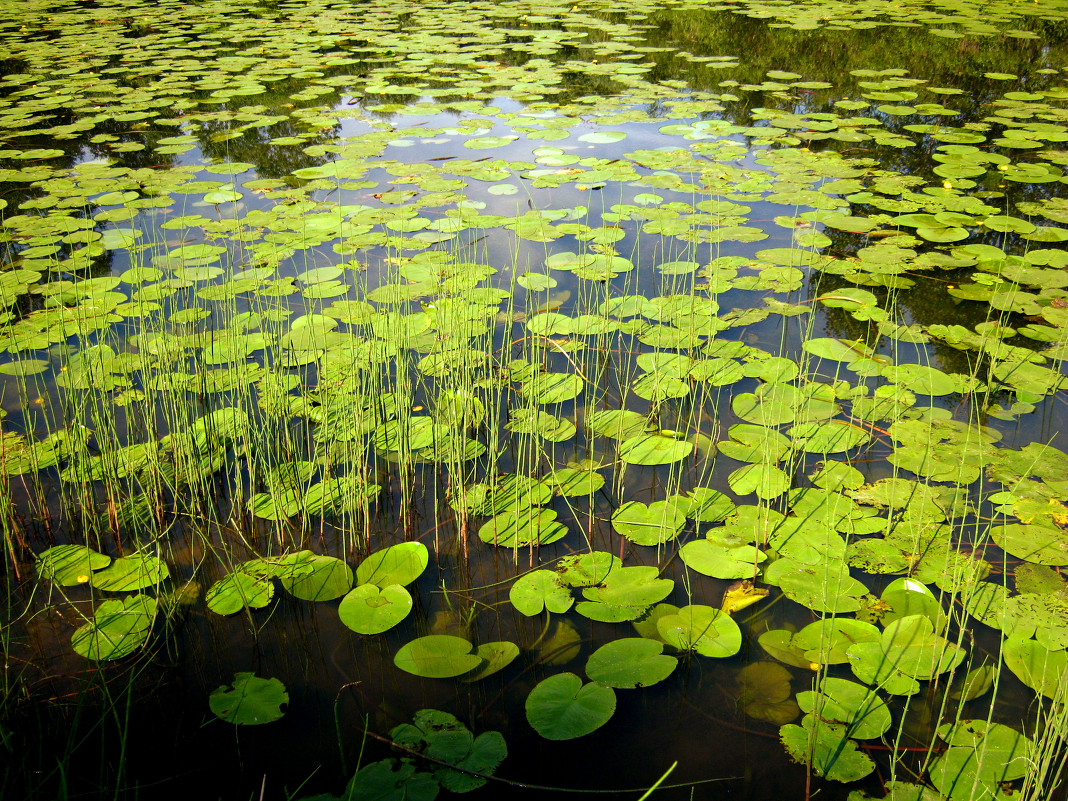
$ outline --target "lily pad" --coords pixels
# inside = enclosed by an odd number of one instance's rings
[[[465,639],[450,635],[428,635],[409,642],[398,651],[394,659],[395,666],[411,674],[426,678],[452,678],[474,670],[481,664],[481,658],[474,653],[471,643]]]
[[[685,524],[685,517],[674,504],[668,501],[657,501],[647,505],[637,501],[628,501],[619,507],[612,515],[612,526],[614,530],[635,544],[651,546],[662,544],[676,537]]]
[[[62,586],[73,586],[89,582],[92,573],[108,566],[111,562],[111,557],[97,552],[84,545],[66,544],[49,548],[39,554],[36,561],[36,571],[39,576]]]
[[[148,640],[157,609],[156,599],[140,594],[120,599],[106,600],[97,607],[90,622],[77,629],[72,636],[72,645],[76,653],[90,659],[103,661],[122,658],[141,647]]]
[[[662,653],[663,647],[659,641],[643,638],[623,638],[607,643],[592,654],[586,663],[586,672],[590,679],[604,686],[619,689],[630,689],[650,686],[667,678],[676,668],[678,660]]]
[[[107,568],[91,574],[91,582],[96,589],[117,592],[124,592],[138,590],[159,585],[163,580],[169,577],[169,567],[158,557],[142,554],[135,554],[117,559]]]
[[[402,586],[395,584],[386,586],[381,589],[372,584],[361,584],[349,592],[342,600],[338,609],[339,618],[347,627],[360,634],[371,635],[382,633],[399,624],[411,611],[413,604],[412,596]]]
[[[658,631],[664,641],[682,651],[693,650],[702,655],[710,657],[721,658],[732,656],[740,650],[742,641],[741,631],[731,616],[718,609],[701,605],[691,605],[680,608],[677,614],[661,617],[657,622]]]
[[[429,562],[429,552],[422,542],[406,542],[384,548],[371,554],[359,564],[355,573],[355,578],[358,585],[373,584],[379,587],[387,587],[391,585],[405,586],[415,581],[425,570]]]
[[[209,695],[209,705],[213,714],[225,721],[238,725],[260,725],[278,720],[283,717],[289,698],[284,684],[276,678],[260,678],[249,672],[236,673],[233,684],[229,686],[220,686]]]
[[[604,725],[614,714],[616,706],[615,690],[593,682],[584,685],[579,677],[572,673],[562,673],[543,679],[528,695],[525,705],[527,720],[539,735],[548,740],[568,740],[584,736]]]

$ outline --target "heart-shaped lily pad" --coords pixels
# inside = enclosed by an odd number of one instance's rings
[[[646,687],[664,680],[674,671],[678,662],[676,658],[662,653],[663,645],[658,641],[639,637],[614,640],[601,647],[591,655],[586,664],[586,672],[590,679],[605,686],[620,689]]]
[[[402,670],[417,676],[428,678],[452,678],[473,670],[481,665],[481,658],[473,652],[472,644],[464,638],[448,635],[428,635],[409,642],[400,649],[394,659],[395,665]]]
[[[401,622],[412,611],[413,599],[405,588],[394,583],[381,589],[372,584],[361,584],[349,592],[342,600],[338,609],[339,618],[347,627],[360,634],[372,635],[384,632]]]
[[[212,712],[218,717],[228,722],[238,725],[259,725],[279,720],[284,714],[284,707],[288,704],[289,698],[284,684],[276,678],[260,678],[249,672],[236,673],[232,687],[220,686],[209,695],[209,705]]]
[[[133,591],[156,586],[170,575],[166,564],[158,557],[142,554],[135,554],[117,559],[107,568],[91,574],[91,581],[94,587],[101,590],[120,592]]]
[[[612,526],[614,530],[635,544],[652,546],[661,544],[675,538],[685,525],[685,516],[678,509],[676,505],[668,501],[657,501],[647,505],[638,501],[628,501],[620,506],[612,516]]]
[[[593,682],[584,685],[579,677],[572,673],[561,673],[544,679],[529,693],[525,704],[527,720],[539,735],[550,740],[567,740],[581,737],[603,726],[613,716],[616,706],[615,690]]]
[[[426,568],[429,562],[429,552],[422,542],[406,542],[384,548],[371,554],[357,567],[355,575],[357,585],[372,584],[381,587],[396,585],[405,586],[416,580]]]
[[[111,557],[97,552],[84,545],[68,544],[48,548],[37,556],[36,569],[39,576],[62,586],[73,586],[90,581],[92,573],[107,567],[111,562]]]
[[[661,617],[657,622],[657,628],[660,635],[665,641],[681,651],[692,650],[704,656],[720,658],[732,656],[740,650],[742,641],[741,631],[731,616],[718,609],[702,605],[689,605],[681,608],[677,614]]]

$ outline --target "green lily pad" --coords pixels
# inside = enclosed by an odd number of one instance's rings
[[[558,513],[554,510],[533,507],[503,512],[495,516],[481,526],[477,536],[484,542],[498,546],[514,548],[540,544],[551,544],[567,535],[567,527],[556,520]]]
[[[559,403],[574,399],[582,392],[584,384],[582,378],[577,375],[565,373],[542,373],[522,385],[523,395],[536,403],[546,404],[551,403]]]
[[[338,614],[343,624],[359,634],[371,635],[382,633],[394,627],[406,618],[413,606],[413,599],[405,588],[396,584],[386,586],[381,589],[372,584],[361,584],[346,594],[339,605]]]
[[[682,651],[693,650],[702,655],[710,657],[721,658],[732,656],[740,650],[742,641],[741,631],[731,616],[718,609],[701,605],[691,605],[680,608],[678,614],[662,616],[657,622],[658,631],[664,641]]]
[[[229,686],[220,686],[209,695],[209,705],[212,712],[221,719],[236,725],[260,725],[278,720],[284,715],[284,707],[290,702],[284,683],[275,678],[260,678],[249,672],[235,673],[233,685]]]
[[[474,653],[470,642],[462,638],[450,635],[428,635],[409,642],[398,651],[394,659],[395,666],[411,674],[426,678],[452,678],[474,670],[481,664],[481,658]]]
[[[637,501],[628,501],[620,506],[612,515],[612,526],[615,531],[636,544],[650,546],[662,544],[676,537],[685,524],[685,517],[674,504],[668,501],[657,501],[647,505]]]
[[[664,465],[680,461],[693,453],[694,445],[690,442],[659,433],[651,433],[631,437],[623,441],[619,447],[619,458],[628,464],[645,465]]]
[[[83,545],[68,544],[50,547],[39,554],[36,561],[37,576],[63,586],[73,586],[89,582],[92,573],[108,566],[111,562],[111,557],[97,552]]]
[[[535,570],[521,576],[512,586],[509,592],[509,599],[518,612],[529,617],[539,614],[544,610],[554,613],[563,613],[570,609],[574,601],[570,591],[561,581],[558,573],[545,570]]]
[[[117,559],[107,568],[91,574],[92,584],[96,589],[117,592],[127,592],[157,586],[170,575],[168,566],[158,557],[142,554],[136,554]]]
[[[492,775],[508,754],[504,739],[498,731],[483,732],[477,738],[453,715],[437,710],[425,709],[416,712],[411,723],[398,726],[390,731],[390,740],[413,752],[426,755],[437,762],[433,764],[433,778],[446,789],[456,793],[468,792],[486,784],[486,775]],[[402,799],[417,801],[422,788],[413,793],[409,782],[402,787]],[[394,796],[375,794],[349,793],[350,799],[367,798],[386,799]],[[446,767],[441,763],[454,766],[460,770]]]
[[[77,629],[72,636],[72,646],[75,652],[87,658],[100,661],[122,658],[141,647],[148,640],[157,609],[156,599],[140,594],[124,598],[105,601],[97,607],[90,622]]]
[[[352,588],[353,576],[351,568],[343,561],[332,557],[317,555],[309,551],[302,551],[282,559],[284,567],[278,573],[279,581],[285,590],[295,597],[309,601],[326,601],[338,598],[346,594]]]
[[[880,737],[890,728],[892,721],[890,710],[873,690],[860,684],[840,678],[828,677],[821,682],[819,692],[806,691],[797,694],[798,705],[804,712],[813,714],[822,721],[844,726],[849,737],[860,739],[872,739]]]
[[[648,607],[662,600],[674,590],[674,580],[660,578],[657,568],[650,566],[630,566],[626,567],[613,567],[597,586],[587,586],[581,591],[585,600],[576,605],[576,611],[585,617],[604,622],[621,622],[633,620],[641,616]]]
[[[748,544],[721,541],[714,539],[704,539],[687,542],[680,550],[679,555],[683,562],[691,569],[704,575],[720,579],[735,579],[752,578],[758,570],[758,565],[768,557],[758,549]]]
[[[382,588],[394,585],[405,586],[415,581],[425,570],[429,562],[429,553],[425,545],[420,542],[406,542],[384,548],[371,554],[359,564],[354,574],[357,585],[372,584]]]
[[[1056,700],[1063,700],[1065,693],[1065,681],[1068,676],[1068,653],[1063,649],[1054,650],[1045,647],[1034,640],[1010,636],[1002,645],[1002,655],[1006,665],[1025,684],[1043,695]]]
[[[655,640],[640,638],[623,638],[607,643],[592,654],[586,663],[586,672],[590,679],[604,686],[619,689],[628,689],[646,687],[666,679],[675,669],[678,663],[677,658],[662,654],[663,645]]]
[[[520,649],[516,644],[506,641],[500,641],[480,644],[475,650],[475,654],[481,661],[479,670],[462,680],[466,683],[478,681],[502,670],[514,661],[520,655]]]
[[[1032,743],[1026,736],[1002,724],[983,720],[960,720],[953,724],[946,724],[938,728],[939,735],[951,745],[929,766],[930,782],[942,793],[951,798],[965,798],[986,801],[1001,795],[999,785],[1022,777],[1029,771]]]
[[[551,740],[569,740],[584,736],[604,725],[615,714],[616,698],[614,689],[592,682],[584,685],[579,677],[572,673],[562,673],[543,679],[531,692],[525,701],[526,716],[529,723],[543,738]]]
[[[840,421],[804,423],[791,427],[788,432],[793,441],[794,447],[802,451],[812,453],[840,453],[867,444],[871,438],[869,431],[856,425]]]
[[[274,595],[274,586],[269,576],[253,575],[239,567],[229,574],[216,582],[208,590],[205,597],[209,610],[221,615],[230,615],[247,608],[263,608],[269,604]]]
[[[769,499],[780,495],[788,490],[791,484],[790,476],[773,464],[763,463],[757,463],[743,466],[728,475],[728,482],[732,490],[739,495],[754,493],[760,498]]]
[[[815,775],[832,781],[847,782],[857,781],[875,770],[875,763],[857,748],[857,744],[848,737],[846,727],[827,723],[806,716],[802,725],[789,724],[780,728],[780,736],[788,753],[794,761],[809,766]]]

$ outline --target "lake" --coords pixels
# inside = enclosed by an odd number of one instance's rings
[[[633,2],[541,3],[170,2],[11,0],[0,13],[0,358],[5,589],[0,794],[26,798],[402,799],[588,796],[681,799],[968,801],[1063,798],[1068,653],[1068,411],[1068,6],[1063,2]]]

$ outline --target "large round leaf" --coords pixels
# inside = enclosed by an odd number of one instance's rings
[[[141,554],[135,554],[130,556],[117,559],[106,569],[91,574],[91,581],[94,587],[100,590],[122,592],[138,590],[157,585],[169,576],[169,568],[159,557]]]
[[[741,631],[733,619],[727,614],[718,609],[702,605],[692,605],[681,608],[677,614],[661,617],[657,622],[657,629],[664,641],[682,651],[693,650],[702,655],[712,657],[730,657],[740,650],[742,639]]]
[[[675,670],[678,660],[674,657],[662,654],[663,645],[656,640],[643,638],[624,638],[612,641],[601,647],[591,655],[586,664],[586,672],[590,679],[605,686],[622,689],[646,687],[664,680]]]
[[[638,501],[628,501],[620,506],[612,516],[611,522],[614,530],[635,544],[652,546],[661,544],[675,538],[685,525],[685,517],[675,504],[668,501],[657,501],[647,505]]]
[[[619,456],[621,460],[629,464],[644,465],[663,465],[680,461],[690,455],[695,447],[692,443],[659,433],[648,433],[631,437],[620,443]]]
[[[341,601],[338,611],[341,620],[347,627],[360,634],[372,635],[384,632],[401,622],[412,611],[413,599],[406,589],[396,584],[387,586],[381,589],[372,584],[361,584],[349,592]]]
[[[356,569],[356,584],[373,584],[380,587],[395,585],[404,586],[413,582],[423,573],[429,562],[429,552],[422,542],[405,542],[385,548],[369,555]]]
[[[139,594],[120,599],[106,600],[98,606],[91,621],[76,630],[72,636],[72,645],[76,653],[93,660],[105,660],[118,659],[131,653],[142,645],[149,637],[157,606],[156,599]]]
[[[891,726],[892,721],[889,709],[873,690],[860,684],[839,678],[826,677],[820,687],[820,692],[805,691],[797,694],[797,703],[804,712],[813,714],[824,722],[844,725],[850,737],[860,739],[870,739],[881,737]]]
[[[518,612],[527,616],[534,616],[547,609],[550,613],[564,613],[573,605],[573,598],[569,589],[563,585],[558,573],[546,570],[535,570],[518,578],[509,591],[509,599]]]
[[[462,638],[449,635],[428,635],[409,642],[400,649],[395,657],[394,662],[397,667],[411,674],[427,678],[449,678],[461,675],[478,667],[482,660],[474,653],[470,642]]]
[[[317,555],[307,552],[299,552],[302,558],[293,560],[291,564],[296,569],[288,570],[285,567],[279,571],[278,577],[283,587],[291,594],[300,599],[310,601],[328,601],[342,596],[352,588],[352,570],[346,563],[333,557]]]
[[[577,375],[565,373],[541,373],[522,386],[522,392],[528,398],[537,403],[559,403],[573,399],[581,393],[584,385],[582,378]]]
[[[752,578],[759,564],[768,557],[752,545],[729,543],[717,540],[702,539],[686,543],[680,550],[679,554],[683,561],[690,569],[707,576],[722,579]]]
[[[284,714],[284,707],[288,704],[289,698],[284,684],[276,678],[260,678],[249,672],[236,673],[232,687],[220,686],[209,695],[209,705],[211,710],[217,717],[237,725],[260,725],[280,719]]]
[[[790,428],[788,433],[794,442],[794,447],[807,453],[834,453],[843,452],[867,443],[871,438],[869,433],[861,427],[840,421],[801,423]]]
[[[39,576],[62,586],[72,586],[90,581],[91,574],[108,566],[111,562],[111,557],[97,552],[84,545],[66,544],[48,548],[37,556],[36,569]]]
[[[832,781],[852,782],[870,774],[875,768],[874,762],[857,748],[857,744],[848,737],[846,727],[823,722],[809,715],[804,718],[801,726],[790,724],[781,727],[780,736],[790,756],[796,761],[809,766],[814,774]]]
[[[542,737],[552,740],[566,740],[581,737],[601,727],[612,717],[616,706],[616,696],[612,689],[592,682],[584,685],[579,677],[572,673],[563,673],[549,677],[538,684],[527,697],[525,706],[528,722]]]
[[[496,515],[479,528],[478,537],[484,542],[503,547],[520,547],[536,544],[547,544],[557,541],[567,534],[567,527],[556,521],[557,511],[534,507],[513,511],[509,511]]]
[[[206,593],[206,602],[210,610],[221,615],[230,615],[246,608],[263,608],[270,602],[274,594],[274,586],[269,576],[253,575],[238,568],[212,585]]]

